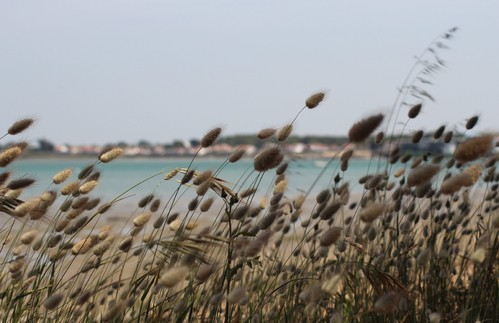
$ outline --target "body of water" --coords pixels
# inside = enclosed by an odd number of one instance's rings
[[[95,166],[101,173],[99,184],[91,195],[100,197],[104,200],[110,200],[124,193],[126,196],[133,195],[139,198],[153,192],[158,197],[169,197],[178,185],[176,179],[181,179],[181,173],[175,179],[168,181],[164,180],[165,174],[171,170],[180,167],[188,167],[190,159],[136,159],[122,158],[107,164],[99,164]],[[78,173],[86,166],[95,163],[96,159],[85,158],[69,159],[46,158],[48,159],[22,159],[11,164],[7,169],[12,173],[11,179],[26,177],[37,179],[35,184],[24,193],[22,197],[27,198],[49,189],[56,189],[51,178],[58,172],[66,168],[70,168],[74,171],[72,176],[68,181],[76,179]],[[226,181],[228,186],[236,191],[247,188],[254,182],[258,174],[253,171],[253,159],[245,159],[233,164],[225,164],[223,159],[199,159],[194,161],[191,168],[201,171],[210,169],[218,172],[216,176]],[[368,173],[374,173],[379,172],[377,162],[361,159],[351,159],[348,170],[344,173],[339,170],[339,160],[333,161],[320,178],[313,190],[315,192],[332,185],[332,179],[337,173],[350,183],[351,190],[360,192],[363,188],[358,183],[358,179]],[[288,161],[289,166],[286,172],[288,183],[288,193],[293,194],[307,191],[327,164],[327,160],[298,160]],[[262,195],[271,187],[275,176],[275,170],[266,172],[259,185],[259,190]]]

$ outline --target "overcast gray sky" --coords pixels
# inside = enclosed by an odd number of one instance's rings
[[[1,1],[0,6],[0,132],[20,117],[34,116],[38,123],[21,137],[31,140],[42,137],[58,143],[102,143],[124,141],[133,143],[143,139],[153,142],[198,138],[214,126],[223,126],[225,134],[254,133],[264,127],[282,125],[291,120],[309,94],[322,89],[330,90],[327,100],[315,110],[305,111],[296,123],[296,134],[345,135],[353,122],[373,112],[387,112],[397,94],[397,90],[417,55],[437,35],[454,26],[461,29],[450,43],[451,49],[440,53],[449,67],[437,75],[428,91],[436,98],[436,103],[426,103],[421,116],[409,124],[409,131],[421,128],[432,130],[444,123],[450,126],[462,126],[466,118],[477,113],[481,115],[479,130],[498,130],[499,48],[499,1],[305,1],[235,0],[191,1],[129,1],[66,1]]]

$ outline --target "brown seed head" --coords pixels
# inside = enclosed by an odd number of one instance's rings
[[[435,139],[439,139],[441,137],[445,130],[446,126],[444,125],[441,126],[434,132],[433,137]]]
[[[49,310],[53,310],[63,301],[64,297],[65,296],[61,293],[56,293],[54,294],[53,294],[46,299],[43,304],[46,309]]]
[[[283,161],[284,157],[279,147],[272,147],[263,150],[255,157],[254,162],[254,166],[255,170],[259,172],[263,172],[276,167]]]
[[[181,266],[179,267],[174,267],[165,272],[161,277],[159,283],[165,287],[167,288],[171,288],[181,282],[186,278],[189,273],[189,268],[185,266]]]
[[[278,141],[283,142],[288,138],[291,133],[293,129],[293,125],[292,124],[288,124],[284,126],[278,131],[277,136]]]
[[[227,302],[230,304],[239,304],[241,305],[248,301],[247,300],[246,290],[244,287],[240,286],[231,290],[229,294],[227,296]]]
[[[415,132],[412,137],[412,143],[419,143],[419,142],[422,138],[424,134],[425,133],[421,130],[419,130]]]
[[[5,167],[20,156],[23,150],[20,148],[15,146],[9,148],[5,150],[0,153],[0,167]]]
[[[22,178],[20,179],[11,181],[7,186],[8,189],[13,190],[23,189],[28,187],[32,185],[35,181],[34,179],[28,178]]]
[[[213,176],[213,172],[210,170],[205,170],[207,171],[202,171],[204,172],[194,174],[195,176],[193,182],[194,185],[199,185],[206,181],[211,179]]]
[[[200,207],[200,211],[203,212],[207,212],[211,207],[214,201],[214,199],[212,198],[208,198],[201,203]]]
[[[34,122],[34,120],[30,118],[27,118],[20,120],[11,125],[8,130],[8,134],[13,135],[15,135],[22,132],[32,125]]]
[[[485,155],[491,150],[493,142],[493,135],[484,135],[483,136],[475,137],[467,140],[459,145],[456,149],[454,153],[454,158],[458,161],[463,163],[472,161],[477,159]]]
[[[408,115],[408,117],[412,119],[416,118],[419,114],[421,110],[422,106],[422,104],[420,103],[415,105],[409,110]]]
[[[139,201],[138,205],[140,208],[144,208],[148,204],[154,199],[154,195],[152,194],[150,194],[144,197]]]
[[[91,174],[94,169],[94,165],[88,165],[81,170],[78,175],[78,179],[81,180],[87,178]]]
[[[472,177],[465,173],[461,173],[450,177],[443,181],[440,187],[440,193],[450,195],[458,191],[463,187],[467,187],[472,185],[474,184],[473,179]]]
[[[467,120],[466,127],[467,130],[472,130],[470,129],[474,128],[478,121],[479,117],[478,116],[475,116],[471,117],[471,118]]]
[[[275,134],[277,130],[274,128],[264,128],[258,132],[257,136],[260,140],[264,140],[271,137]]]
[[[396,311],[398,307],[400,299],[400,295],[398,293],[394,292],[390,292],[380,297],[375,303],[374,307],[374,311],[379,314],[387,314],[392,313]]]
[[[315,108],[324,100],[325,96],[325,92],[317,92],[308,97],[306,101],[305,102],[306,107],[310,109],[314,109]]]
[[[378,114],[369,117],[360,121],[356,123],[350,128],[348,136],[349,136],[349,141],[353,143],[358,143],[362,142],[367,139],[376,128],[380,125],[384,118],[383,114]]]
[[[377,219],[378,217],[382,215],[385,209],[385,205],[382,203],[374,202],[372,203],[371,203],[365,208],[360,212],[360,219],[364,222],[370,223]]]
[[[330,246],[332,244],[336,243],[339,238],[340,238],[342,230],[342,228],[338,227],[332,227],[326,231],[321,235],[320,240],[320,245],[326,247]]]
[[[242,158],[246,151],[246,147],[245,146],[241,146],[239,147],[231,153],[228,159],[230,163],[234,163],[238,161]]]
[[[440,171],[440,167],[436,165],[424,165],[414,168],[409,174],[407,180],[407,185],[410,187],[418,186],[425,183],[429,181]]]
[[[221,134],[222,130],[221,128],[216,128],[211,130],[207,133],[204,136],[201,140],[201,147],[206,148],[212,145],[219,136]]]

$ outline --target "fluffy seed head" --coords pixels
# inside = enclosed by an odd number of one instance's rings
[[[471,117],[471,118],[467,120],[466,125],[466,129],[468,130],[472,130],[470,129],[474,128],[478,121],[479,117],[478,116],[475,116]]]
[[[95,245],[93,252],[95,255],[100,257],[101,256],[110,248],[113,243],[115,239],[115,237],[114,235],[110,235],[104,240]]]
[[[194,178],[193,183],[195,185],[199,185],[206,181],[211,179],[213,177],[213,173],[211,170],[207,170],[200,173],[196,173]]]
[[[65,296],[61,293],[56,293],[54,294],[53,294],[46,299],[43,304],[46,309],[49,310],[53,310],[63,301],[64,297]]]
[[[417,262],[418,266],[422,267],[426,265],[430,259],[431,255],[431,250],[432,249],[428,248],[424,250],[417,256]]]
[[[424,134],[425,133],[421,130],[419,130],[415,132],[412,137],[412,143],[419,143],[419,142],[422,138]]]
[[[284,126],[278,131],[277,136],[278,141],[283,142],[288,138],[291,133],[293,129],[293,125],[291,124],[289,124]]]
[[[174,169],[172,170],[165,175],[165,180],[169,180],[176,176],[178,174],[179,170],[178,169]]]
[[[146,212],[148,213],[143,213],[138,216],[134,218],[133,222],[136,227],[142,227],[149,221],[151,217],[151,213]]]
[[[21,236],[20,240],[22,244],[27,245],[31,244],[37,236],[38,232],[37,230],[30,230],[21,235]]]
[[[167,288],[171,288],[173,287],[185,279],[189,273],[189,268],[185,266],[181,266],[179,267],[174,267],[165,272],[161,277],[159,283],[163,286]]]
[[[161,203],[160,199],[156,199],[151,203],[150,207],[150,211],[152,212],[156,212],[159,208]]]
[[[480,164],[476,164],[474,165],[473,165],[464,170],[464,173],[468,175],[472,179],[473,183],[473,184],[477,182],[480,177],[483,168],[482,167]]]
[[[231,153],[228,159],[230,163],[234,163],[238,161],[242,158],[246,151],[246,147],[242,146],[239,147]]]
[[[81,185],[78,190],[81,194],[87,194],[91,191],[97,186],[98,182],[95,180],[91,180]]]
[[[257,191],[257,189],[255,188],[249,188],[239,193],[240,200],[248,197],[256,193]]]
[[[20,179],[11,181],[7,186],[8,189],[11,190],[15,190],[27,188],[35,182],[35,180],[30,178],[22,178]]]
[[[53,183],[55,184],[59,184],[63,182],[68,179],[71,175],[72,174],[72,170],[70,169],[64,169],[56,174],[53,178]]]
[[[435,139],[439,139],[443,134],[445,130],[446,125],[443,125],[441,126],[434,132],[433,137]]]
[[[398,293],[394,292],[390,292],[382,296],[375,302],[374,309],[376,313],[382,314],[386,314],[395,312],[397,310],[400,299],[400,295]]]
[[[193,170],[188,170],[184,175],[182,179],[181,180],[181,184],[187,184],[193,177],[195,173],[195,171]]]
[[[209,180],[206,180],[199,185],[196,189],[196,194],[200,196],[204,196],[212,186],[212,182],[209,178]]]
[[[275,185],[274,190],[274,194],[284,193],[286,191],[288,183],[286,179],[282,180],[278,183]]]
[[[107,163],[117,158],[123,154],[124,153],[124,149],[120,147],[116,147],[100,155],[99,160],[103,163]]]
[[[450,195],[458,191],[463,187],[467,187],[472,185],[475,183],[474,182],[472,177],[465,173],[461,173],[450,177],[443,181],[440,187],[440,192],[443,194]]]
[[[263,172],[276,167],[283,161],[284,157],[279,147],[273,146],[275,147],[268,148],[262,151],[255,157],[254,162],[254,166],[255,170],[259,172]]]
[[[81,170],[78,175],[78,179],[81,180],[86,178],[91,174],[94,169],[94,165],[88,165]]]
[[[211,207],[214,201],[214,199],[212,198],[208,198],[201,203],[200,207],[200,211],[203,212],[207,212]]]
[[[144,197],[139,201],[138,205],[140,208],[144,208],[148,204],[154,199],[154,195],[152,194],[150,194]]]
[[[260,140],[264,140],[271,137],[275,134],[277,130],[274,128],[264,128],[258,132],[257,136]]]
[[[36,207],[36,206],[39,202],[40,201],[36,198],[34,198],[22,203],[15,207],[14,212],[13,212],[16,217],[23,217]]]
[[[463,163],[472,161],[477,159],[483,156],[489,152],[492,147],[493,141],[493,136],[489,135],[482,135],[484,136],[475,137],[467,140],[459,145],[456,149],[454,153],[454,158],[458,161]]]
[[[68,195],[72,194],[77,191],[79,187],[79,183],[75,181],[67,184],[61,189],[61,194],[65,196]]]
[[[425,165],[417,167],[410,172],[407,179],[407,185],[410,187],[418,186],[422,184],[424,184],[428,182],[440,171],[440,167],[436,165]]]
[[[73,255],[78,255],[87,253],[95,244],[98,240],[98,236],[91,235],[79,241],[73,246],[71,251]]]
[[[376,202],[372,203],[371,203],[365,208],[360,212],[360,219],[364,222],[370,223],[377,219],[380,215],[382,215],[385,209],[385,205],[383,203]]]
[[[317,92],[308,97],[306,101],[305,102],[306,107],[309,109],[313,109],[315,108],[324,100],[325,96],[325,92]]]
[[[11,125],[8,130],[8,134],[13,135],[14,135],[18,134],[22,132],[32,125],[34,122],[34,120],[30,118],[26,118],[21,120],[20,120]]]
[[[196,280],[202,283],[202,282],[206,282],[213,272],[215,271],[216,267],[214,264],[201,264],[196,274]]]
[[[246,290],[244,287],[240,286],[231,290],[229,294],[227,295],[227,299],[228,303],[233,304],[244,304],[247,300]]]
[[[175,231],[179,229],[181,225],[182,222],[178,219],[173,220],[170,224],[169,222],[169,227],[171,231]]]
[[[120,243],[118,247],[118,249],[124,252],[128,252],[130,249],[133,241],[133,237],[125,237]]]
[[[421,110],[422,106],[422,104],[420,103],[415,105],[409,110],[408,115],[408,117],[412,119],[416,118],[419,114]]]
[[[356,123],[350,128],[348,136],[350,142],[354,143],[358,143],[362,142],[369,137],[374,130],[380,125],[384,118],[383,114],[378,114],[369,117],[360,121]]]
[[[320,245],[326,247],[330,246],[332,244],[336,243],[338,239],[339,239],[341,235],[342,229],[341,227],[332,227],[326,231],[321,235],[320,240]]]
[[[209,132],[205,134],[201,140],[201,147],[206,148],[212,145],[222,132],[222,129],[218,127],[209,131]]]

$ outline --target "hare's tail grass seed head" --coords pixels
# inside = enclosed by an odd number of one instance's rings
[[[25,118],[18,121],[17,121],[8,128],[8,134],[10,135],[14,135],[18,134],[22,132],[28,128],[34,123],[34,119],[29,118]]]
[[[259,172],[263,172],[277,167],[283,161],[284,157],[283,153],[279,147],[275,146],[275,147],[266,148],[257,155],[254,159],[254,166],[255,170]]]
[[[15,146],[13,147],[7,148],[7,149],[1,152],[0,153],[0,167],[5,167],[15,160],[21,155],[23,151],[21,148]]]
[[[382,114],[377,114],[364,119],[354,124],[350,129],[348,135],[350,143],[359,143],[365,141],[371,134],[375,130],[376,130],[383,120],[385,116]]]
[[[317,92],[308,97],[305,103],[305,106],[309,109],[313,109],[317,107],[324,99],[326,95],[326,93],[324,92]]]
[[[211,146],[216,140],[220,135],[222,131],[222,129],[218,127],[219,128],[215,128],[206,133],[201,140],[201,147],[206,148]]]

